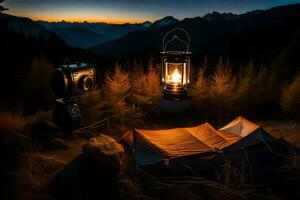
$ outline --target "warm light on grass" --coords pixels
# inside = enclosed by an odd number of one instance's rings
[[[18,131],[23,129],[26,123],[25,122],[24,118],[23,118],[19,116],[8,113],[0,113],[0,131]]]

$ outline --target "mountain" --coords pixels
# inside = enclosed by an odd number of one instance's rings
[[[27,18],[11,16],[11,15],[0,13],[0,39],[1,59],[0,68],[2,77],[0,79],[0,93],[6,97],[0,100],[0,104],[1,108],[13,107],[14,108],[18,105],[24,103],[24,86],[28,79],[28,75],[31,69],[33,62],[38,59],[42,59],[54,66],[62,64],[66,58],[74,59],[84,61],[88,59],[88,55],[85,51],[78,49],[70,48],[61,38],[51,31],[48,30],[41,25]],[[43,102],[41,101],[35,103],[37,104]]]
[[[239,17],[239,15],[236,15],[232,13],[224,13],[215,12],[207,14],[203,17],[203,18],[207,20],[208,21],[212,21],[225,20],[229,20],[234,19]]]
[[[239,15],[229,14],[222,14],[214,12],[203,17],[189,18],[161,27],[151,28],[155,23],[147,29],[131,32],[119,39],[95,46],[88,50],[102,56],[123,58],[130,57],[137,57],[152,54],[159,58],[159,53],[162,49],[162,38],[167,32],[176,27],[181,27],[188,31],[191,37],[191,50],[193,53],[193,63],[199,63],[205,55],[208,55],[210,65],[213,66],[217,61],[220,56],[229,59],[234,68],[237,69],[242,65],[247,63],[252,59],[259,64],[263,64],[269,67],[284,69],[290,67],[287,73],[293,73],[300,65],[300,61],[297,56],[300,51],[300,46],[294,45],[299,43],[300,39],[299,35],[300,4],[283,6],[261,11],[254,11]]]
[[[146,22],[139,24],[128,24],[130,23],[122,24],[110,24],[104,23],[74,22],[73,23],[64,21],[58,22],[53,22],[39,21],[37,22],[42,25],[47,29],[56,33],[60,36],[70,45],[74,47],[86,48],[102,43],[116,39],[121,37],[130,32],[145,29],[152,24],[150,22]]]
[[[23,17],[18,17],[2,13],[0,13],[0,19],[2,23],[6,22],[7,28],[10,28],[19,33],[21,33],[27,36],[34,36],[36,37],[40,35],[46,37],[54,37],[54,34],[49,31],[46,29],[41,25],[33,22],[31,19]]]
[[[150,21],[146,21],[141,24],[145,27],[147,27],[151,26],[152,23]]]
[[[153,28],[157,28],[170,25],[175,23],[179,22],[179,20],[171,16],[166,16],[168,17],[165,17],[161,19],[154,22],[150,27]]]
[[[50,29],[54,32],[59,36],[69,45],[73,47],[86,48],[88,48],[92,46],[96,43],[97,44],[99,44],[112,40],[112,39],[108,37],[87,29],[76,27],[58,27]]]

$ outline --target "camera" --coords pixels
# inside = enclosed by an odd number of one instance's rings
[[[77,63],[75,64],[71,64],[63,65],[54,70],[53,74],[52,75],[52,88],[57,97],[62,98],[70,98],[74,97],[79,96],[87,92],[92,91],[95,85],[96,79],[96,74],[95,70],[92,65],[91,65],[87,63]]]
[[[53,120],[55,124],[65,131],[70,131],[75,129],[80,126],[81,116],[80,110],[77,103],[80,96],[86,93],[91,91],[95,88],[96,82],[96,72],[94,68],[91,64],[85,63],[74,63],[62,65],[56,68],[53,72],[51,81],[52,89],[57,98],[54,105],[53,114]]]

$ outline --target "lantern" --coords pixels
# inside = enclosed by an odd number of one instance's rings
[[[187,97],[187,89],[190,82],[190,60],[189,56],[192,52],[189,52],[190,38],[188,33],[183,29],[179,28],[175,28],[166,34],[163,40],[163,51],[160,53],[163,55],[162,60],[162,73],[163,93],[163,97],[167,99],[174,100],[181,100]],[[184,44],[185,50],[167,50],[168,45],[175,40],[179,41],[180,43]],[[181,32],[186,36],[186,40],[181,39],[178,35],[176,35],[177,32]],[[175,34],[171,38],[169,36]]]

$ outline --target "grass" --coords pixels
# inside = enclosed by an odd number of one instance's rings
[[[29,200],[40,199],[55,199],[47,194],[47,187],[49,182],[55,175],[58,171],[66,165],[66,163],[53,157],[37,152],[29,152],[24,155],[23,159],[23,164],[19,170],[18,175],[16,180],[17,184],[17,189],[16,193],[17,195],[17,199]]]
[[[254,198],[259,199],[271,199],[272,197],[256,193],[249,189],[245,190],[236,190],[219,183],[215,181],[210,181],[200,177],[178,177],[158,178],[152,177],[146,174],[136,174],[129,178],[122,178],[119,182],[118,188],[116,190],[116,195],[125,199],[165,199],[169,200],[175,199],[179,200],[184,199],[192,199],[190,200],[199,199],[209,199],[213,200],[222,199],[233,199],[231,200],[240,199]]]

